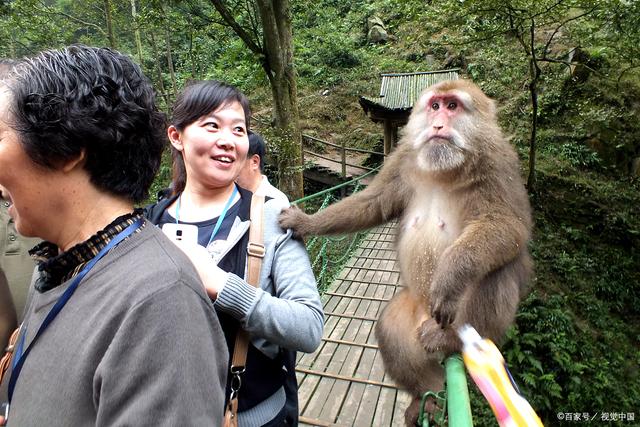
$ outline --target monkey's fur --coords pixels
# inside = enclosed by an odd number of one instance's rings
[[[517,155],[497,125],[494,103],[475,85],[467,80],[442,82],[427,89],[416,103],[397,149],[387,158],[381,171],[367,188],[310,216],[295,208],[284,210],[280,218],[281,227],[293,229],[299,236],[349,233],[378,225],[399,218],[397,252],[403,288],[385,307],[376,326],[376,335],[386,370],[397,383],[416,397],[428,390],[438,391],[443,385],[443,369],[439,363],[443,356],[461,350],[461,343],[455,331],[465,323],[473,325],[482,336],[498,341],[513,321],[517,307],[531,274],[531,262],[527,247],[532,225],[529,200],[520,175]],[[407,423],[414,422],[419,405],[416,399],[406,413]],[[449,99],[435,108],[434,99]],[[440,120],[443,115],[454,117]],[[457,111],[455,103],[463,105]]]

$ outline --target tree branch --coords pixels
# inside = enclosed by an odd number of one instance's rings
[[[96,24],[84,21],[83,20],[66,13],[60,10],[54,9],[53,12],[75,22],[95,29],[104,36],[107,37],[107,33],[103,29],[103,28]],[[41,2],[42,6],[51,11],[53,10],[44,4],[44,2]]]
[[[211,0],[212,4],[229,27],[238,35],[251,51],[258,55],[264,55],[264,49],[252,39],[251,35],[240,25],[230,13],[224,4],[222,0]]]
[[[597,5],[590,9],[590,10],[576,16],[569,18],[562,22],[558,24],[558,25],[545,44],[542,54],[542,56],[546,56],[549,48],[554,38],[562,27],[563,27],[568,23],[572,21],[577,20],[592,13],[597,9]]]

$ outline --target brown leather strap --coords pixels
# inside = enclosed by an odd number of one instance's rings
[[[20,331],[20,327],[13,332],[9,340],[8,346],[6,347],[4,356],[0,360],[0,384],[1,384],[5,374],[11,362],[15,347]]]
[[[238,402],[237,398],[233,398],[228,404],[225,410],[223,422],[221,427],[238,427],[237,412],[238,406]]]
[[[248,255],[247,264],[247,282],[255,287],[259,287],[260,275],[262,260],[265,254],[265,248],[263,242],[263,229],[264,217],[263,212],[264,200],[264,196],[259,196],[253,195],[251,203],[250,219],[251,223],[249,233],[249,242],[247,248]],[[244,329],[239,329],[237,335],[234,348],[231,369],[244,371],[249,343],[249,335]]]

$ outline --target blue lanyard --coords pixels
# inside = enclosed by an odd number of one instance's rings
[[[38,339],[59,313],[75,291],[83,278],[93,267],[107,252],[136,231],[143,224],[143,219],[140,218],[118,234],[83,268],[49,312],[37,332],[30,344],[23,353],[23,348],[26,334],[26,330],[22,331],[21,338],[15,352],[12,372],[9,383],[8,390],[9,403],[11,402],[14,389],[24,363],[31,350]]]
[[[238,193],[237,187],[234,183],[234,189],[230,197],[227,201],[218,219],[210,237],[209,241],[205,247],[208,247],[214,239],[215,236],[219,230],[225,217],[227,212],[237,193]],[[181,200],[181,194],[177,200],[176,209],[176,224],[179,224],[179,215]]]

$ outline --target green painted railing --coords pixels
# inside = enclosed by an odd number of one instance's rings
[[[462,357],[458,354],[446,358],[445,363],[448,412],[448,425],[451,427],[470,427],[473,425],[472,421],[466,373]]]

